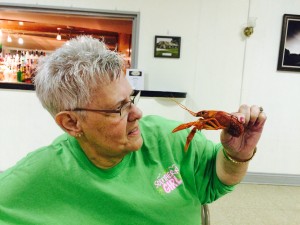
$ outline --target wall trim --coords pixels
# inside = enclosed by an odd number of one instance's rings
[[[261,184],[279,185],[296,186],[300,186],[300,175],[282,174],[264,173],[260,173],[248,172],[244,178],[241,183]]]
[[[274,185],[293,186],[300,186],[300,175],[281,174],[265,173],[260,173],[248,172],[244,178],[241,183],[248,184],[261,184]],[[2,172],[4,172],[0,170],[0,174]]]

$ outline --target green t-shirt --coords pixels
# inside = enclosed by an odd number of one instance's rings
[[[144,143],[140,150],[129,154],[115,167],[105,170],[96,167],[87,158],[75,138],[65,134],[59,137],[50,145],[39,149],[31,153],[14,166],[0,175],[0,224],[45,225],[135,225],[192,225],[201,224],[201,204],[212,202],[226,193],[231,191],[233,187],[223,185],[216,176],[215,159],[221,144],[216,145],[209,141],[199,132],[195,136],[187,152],[183,150],[188,132],[188,130],[175,133],[171,132],[179,123],[156,116],[147,116],[139,121]]]

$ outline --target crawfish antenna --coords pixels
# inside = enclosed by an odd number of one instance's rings
[[[188,109],[187,107],[180,103],[176,100],[174,98],[170,99],[175,102],[182,108],[189,112],[191,115],[196,116],[197,116],[196,113]]]

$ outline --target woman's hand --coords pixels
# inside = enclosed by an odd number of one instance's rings
[[[244,132],[238,137],[232,137],[226,130],[222,130],[220,139],[223,146],[229,154],[231,156],[240,161],[244,161],[250,159],[254,153],[253,152],[261,136],[263,129],[265,123],[267,118],[265,113],[263,112],[263,108],[256,105],[251,106],[245,105],[241,105],[237,113],[233,113],[233,115],[237,116],[238,120],[243,123],[244,127]]]

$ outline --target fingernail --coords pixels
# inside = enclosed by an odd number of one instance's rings
[[[244,117],[240,117],[239,120],[241,123],[245,123],[245,118]]]

